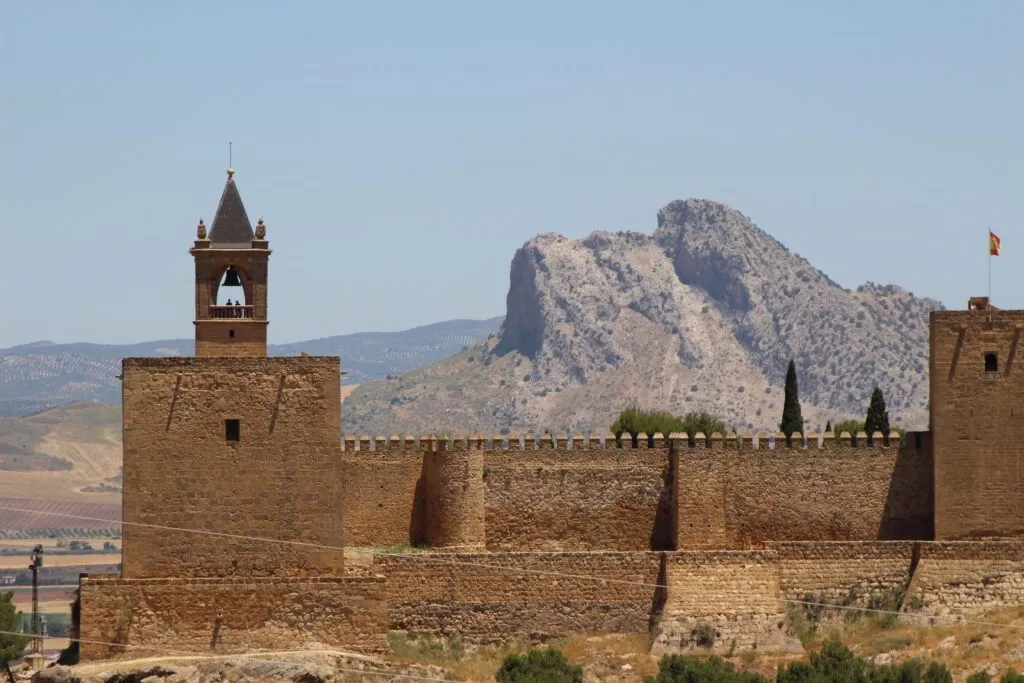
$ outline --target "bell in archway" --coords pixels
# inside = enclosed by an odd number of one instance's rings
[[[242,284],[236,271],[233,266],[228,268],[225,274],[225,278],[222,286],[229,287],[240,287]]]

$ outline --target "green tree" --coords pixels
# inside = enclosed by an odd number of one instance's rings
[[[825,427],[825,432],[833,432],[830,420],[828,420]]]
[[[881,389],[876,386],[872,392],[864,426],[864,429],[869,439],[875,431],[881,432],[887,443],[890,430],[889,419],[884,398]]]
[[[666,437],[672,433],[687,432],[692,445],[696,433],[702,433],[708,436],[716,432],[724,435],[727,431],[725,423],[719,418],[706,412],[688,412],[681,419],[665,411],[644,411],[635,406],[622,411],[610,427],[610,431],[620,440],[623,434],[629,434],[635,443],[638,435],[645,432],[650,440],[653,435],[659,433]]]
[[[532,649],[525,655],[508,655],[494,676],[499,683],[581,683],[583,679],[582,667],[568,662],[560,650],[553,648],[549,649]]]
[[[21,657],[29,638],[17,635],[10,635],[10,632],[20,631],[22,616],[20,612],[16,610],[13,604],[13,591],[8,591],[0,594],[0,631],[8,633],[0,633],[0,663]]]
[[[780,431],[786,436],[787,440],[791,439],[792,434],[798,432],[803,433],[803,422],[799,400],[797,379],[794,360],[790,360],[785,381],[785,394],[782,420],[779,426]]]
[[[846,432],[855,437],[860,432],[864,431],[864,423],[854,420],[842,420],[837,422],[834,429],[834,434],[838,436],[845,432]]]
[[[732,663],[715,656],[706,659],[697,657],[674,654],[664,656],[659,663],[658,677],[647,677],[644,683],[768,683],[768,679],[759,674],[755,673],[737,671]]]

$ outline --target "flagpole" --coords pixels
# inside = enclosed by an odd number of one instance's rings
[[[991,265],[992,251],[991,244],[992,240],[990,227],[986,229],[988,233],[987,238],[988,264],[988,286],[987,297],[991,306]]]

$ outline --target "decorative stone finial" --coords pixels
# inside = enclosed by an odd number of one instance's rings
[[[202,218],[199,221],[197,228],[197,239],[202,240],[207,239],[207,230],[204,222]]]
[[[227,175],[229,180],[233,178],[234,170],[234,169],[229,167],[227,170]]]
[[[256,240],[264,240],[266,235],[266,228],[264,220],[261,216],[258,220],[255,232],[255,236]]]

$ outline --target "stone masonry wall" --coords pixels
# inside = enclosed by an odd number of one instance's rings
[[[675,532],[678,548],[760,548],[766,541],[821,540],[927,539],[932,537],[932,461],[927,434],[910,434],[902,446],[884,446],[879,438],[870,446],[864,440],[809,437],[806,446],[797,441],[788,447],[783,440],[711,439],[680,449],[674,463]]]
[[[715,651],[754,650],[765,652],[801,652],[802,648],[787,622],[785,605],[781,599],[779,561],[774,551],[680,551],[666,554],[667,599],[654,632],[652,651],[656,654],[710,648]]]
[[[597,443],[583,447],[582,441],[568,449],[549,442],[537,450],[513,451],[493,451],[486,454],[484,466],[487,546],[493,549],[518,550],[655,550],[672,548],[669,450],[665,447],[649,449],[600,448]]]
[[[375,555],[374,570],[387,577],[388,629],[459,635],[469,641],[500,642],[514,635],[541,639],[585,632],[628,633],[648,633],[652,614],[662,596],[657,589],[662,553],[646,552],[532,553],[415,553],[408,555]],[[610,581],[595,581],[592,576],[604,577]]]
[[[342,551],[268,542],[275,539],[321,544],[334,548],[343,546],[341,512],[340,363],[338,358],[304,357],[272,358],[139,358],[123,360],[124,462],[124,536],[123,569],[125,577],[314,575],[341,573]],[[173,531],[172,527],[257,537],[253,540]],[[226,419],[240,420],[240,441],[226,441]]]
[[[876,441],[811,437],[806,445],[766,439],[703,439],[691,446],[685,439],[656,439],[653,447],[617,447],[613,441],[579,437],[488,439],[345,438],[347,528],[354,534],[349,544],[379,546],[421,542],[456,548],[480,545],[482,535],[491,550],[633,550],[757,548],[769,541],[931,539],[933,497],[930,441],[928,433],[909,433],[901,446]]]
[[[373,451],[368,439],[362,443],[359,450],[355,450],[356,439],[347,437],[342,461],[343,487],[343,524],[345,541],[348,546],[373,546],[414,545],[424,541],[425,498],[424,452],[413,449],[390,448],[383,442]]]
[[[343,458],[345,535],[348,546],[384,546],[424,542],[441,547],[464,548],[483,544],[495,550],[631,550],[668,549],[672,548],[669,450],[663,440],[657,448],[618,448],[595,439],[584,442],[582,438],[534,441],[530,436],[522,440],[449,439],[345,436]]]
[[[915,547],[922,545],[914,542],[877,542],[769,542],[766,546],[777,554],[780,570],[780,585],[783,597],[792,600],[804,600],[807,594],[811,595],[812,601],[867,606],[872,596],[891,595],[906,587],[915,558]]]
[[[1019,608],[1024,602],[1024,540],[1010,540],[921,543],[920,558],[908,591],[906,603],[912,610],[921,609],[930,614],[968,616],[1006,607]]]
[[[1024,529],[1024,420],[1016,412],[1024,411],[1024,375],[1018,346],[1024,326],[1024,311],[937,311],[930,314],[930,392],[931,418],[935,447],[935,525],[937,539],[1020,535]],[[990,353],[995,366],[986,370],[986,357]]]
[[[81,583],[81,659],[85,661],[125,657],[155,656],[165,652],[212,653],[234,653],[267,650],[315,649],[322,647],[368,652],[386,651],[386,607],[383,577],[296,579],[269,578],[225,579],[121,579],[105,577],[84,577]],[[129,643],[131,648],[106,646],[97,643]]]

